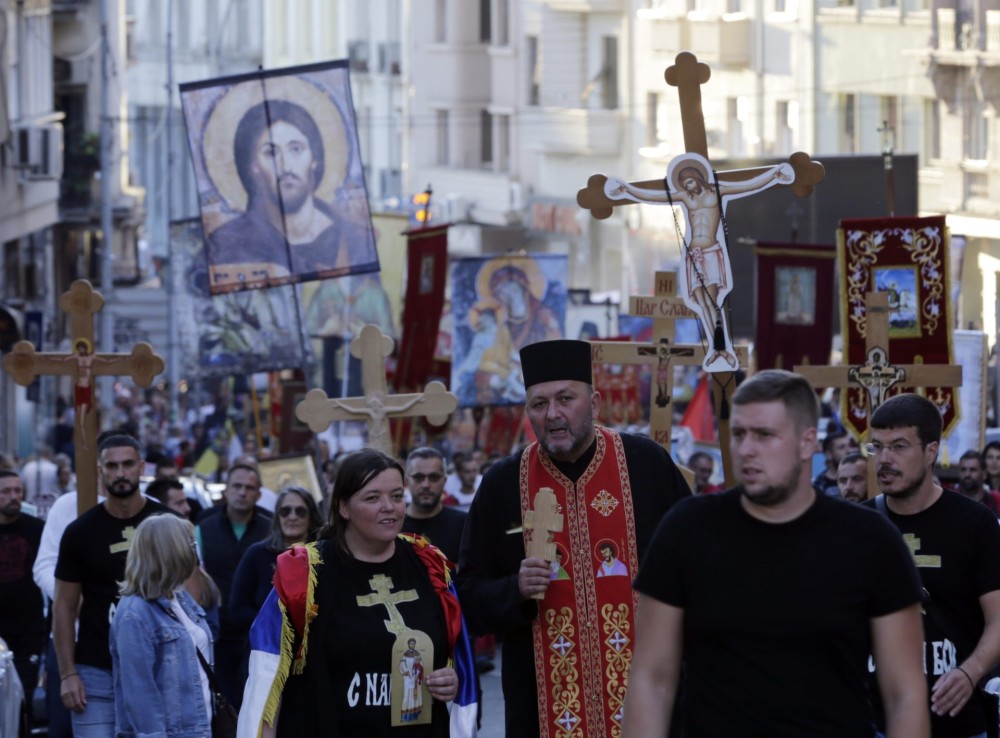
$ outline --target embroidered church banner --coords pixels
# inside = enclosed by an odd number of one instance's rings
[[[524,403],[525,395],[519,355],[520,348],[531,343],[563,337],[567,297],[567,257],[563,255],[539,255],[535,256],[496,256],[459,259],[452,262],[451,279],[453,316],[452,375],[451,389],[458,396],[460,406],[510,405]]]
[[[407,261],[408,265],[405,297],[395,385],[398,392],[419,391],[428,380],[435,356],[446,284],[448,225],[415,230],[408,233]]]
[[[174,300],[171,306],[177,313],[182,375],[191,379],[298,368],[314,362],[309,340],[298,324],[294,288],[289,286],[269,290],[212,296],[209,289],[209,276],[205,261],[201,222],[193,219],[171,223],[171,236],[175,255],[170,277],[174,282]]]
[[[841,324],[845,339],[845,363],[857,366],[865,363],[866,319],[865,296],[868,291],[887,292],[889,297],[889,359],[892,364],[952,364],[952,319],[948,271],[948,234],[943,216],[843,220],[838,235],[841,299]],[[866,391],[859,387],[850,387],[842,395],[842,420],[848,430],[862,438],[868,426]],[[926,388],[926,396],[941,410],[946,436],[958,420],[958,388]],[[890,395],[904,391],[895,386],[889,391]]]
[[[597,421],[603,425],[616,428],[643,423],[644,407],[640,400],[640,365],[614,365],[595,362],[592,367],[594,389],[600,392],[601,404]],[[617,336],[603,339],[613,341],[630,341],[629,336]]]
[[[755,351],[758,369],[787,368],[801,364],[825,365],[829,360],[832,336],[832,318],[834,307],[834,267],[836,251],[833,245],[788,244],[760,242],[755,249],[757,261],[757,303]]]
[[[314,280],[379,269],[349,82],[348,60],[330,62],[181,84],[180,92],[199,197],[201,218],[206,238],[210,290],[213,294]]]

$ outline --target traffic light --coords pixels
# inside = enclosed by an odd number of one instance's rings
[[[412,198],[413,209],[412,218],[413,222],[418,225],[425,225],[429,223],[432,218],[430,206],[432,191],[429,185],[424,192],[415,194]]]

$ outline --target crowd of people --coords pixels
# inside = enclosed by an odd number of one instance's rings
[[[525,410],[536,440],[503,459],[420,446],[397,458],[369,449],[318,458],[323,489],[265,488],[251,444],[216,468],[222,499],[210,506],[188,495],[182,477],[197,451],[197,438],[176,437],[150,454],[134,424],[124,423],[96,438],[99,503],[78,517],[72,465],[64,450],[43,448],[24,465],[0,455],[0,634],[14,653],[16,670],[30,697],[44,667],[48,734],[52,737],[208,736],[224,702],[238,711],[241,736],[472,736],[483,721],[503,721],[507,736],[715,737],[972,738],[997,735],[997,702],[990,695],[1000,660],[1000,443],[965,452],[954,468],[940,468],[941,417],[934,405],[917,395],[897,394],[874,411],[864,447],[833,427],[820,439],[820,403],[806,379],[786,371],[762,371],[742,381],[731,400],[731,450],[736,487],[713,486],[714,457],[698,451],[685,460],[693,475],[691,488],[668,452],[647,438],[596,425],[600,396],[593,390],[589,344],[559,340],[526,345],[520,352],[526,390]],[[493,668],[494,638],[502,639],[503,717],[481,710],[479,674]],[[534,503],[539,488],[552,489],[556,509],[546,516]],[[553,556],[528,555],[541,536]],[[814,479],[811,460],[819,451],[826,465]]]

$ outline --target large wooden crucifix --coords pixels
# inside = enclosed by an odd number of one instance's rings
[[[912,388],[933,387],[959,387],[962,383],[962,367],[958,365],[893,365],[890,360],[889,347],[889,313],[888,294],[884,292],[868,292],[866,296],[865,330],[866,360],[862,366],[821,366],[805,365],[795,366],[793,370],[807,378],[815,388],[834,387],[844,389],[853,385],[862,387],[866,391],[868,419],[887,398],[889,390],[894,387]],[[877,487],[874,464],[868,464],[869,483],[868,488],[869,496],[873,496]]]
[[[592,362],[601,364],[642,365],[654,366],[655,385],[650,397],[650,437],[669,452],[671,448],[673,409],[672,404],[673,366],[702,366],[706,353],[705,347],[699,344],[676,344],[675,339],[675,321],[679,318],[698,318],[676,294],[676,272],[656,272],[654,296],[631,296],[629,303],[629,314],[653,318],[652,343],[634,342],[592,341]],[[745,367],[748,363],[748,353],[745,346],[734,348],[740,365]],[[729,458],[728,445],[722,444],[724,466],[728,469],[727,462]]]
[[[368,427],[368,447],[377,449],[391,455],[395,453],[389,427],[389,418],[425,416],[434,425],[443,424],[457,407],[457,397],[448,391],[442,383],[437,381],[430,382],[423,393],[389,395],[385,375],[385,360],[392,352],[394,342],[375,325],[366,325],[351,342],[351,354],[361,360],[364,396],[359,398],[329,398],[323,389],[310,390],[296,408],[296,417],[316,433],[322,432],[335,420],[366,420]]]
[[[72,352],[68,354],[38,352],[29,341],[19,341],[3,359],[3,369],[19,384],[27,386],[39,375],[74,376],[74,443],[79,515],[97,503],[97,455],[96,442],[98,431],[94,379],[99,376],[129,376],[138,386],[149,387],[156,376],[164,371],[164,362],[147,342],[137,343],[129,354],[108,354],[94,353],[94,316],[104,307],[104,299],[87,280],[78,280],[59,298],[59,307],[70,319]]]
[[[720,446],[728,445],[729,410],[737,361],[724,309],[725,299],[734,284],[725,238],[724,211],[727,200],[748,195],[778,185],[788,185],[796,196],[808,196],[825,174],[824,167],[802,151],[792,154],[786,163],[776,166],[715,173],[708,160],[708,147],[701,101],[701,85],[708,82],[712,70],[689,52],[681,52],[665,73],[666,83],[678,88],[686,153],[673,158],[664,179],[631,183],[597,174],[590,177],[587,186],[578,192],[577,203],[599,219],[608,218],[617,207],[635,202],[680,205],[684,208],[687,228],[682,250],[684,267],[681,271],[681,295],[688,307],[697,314],[711,347],[702,366],[711,373]]]

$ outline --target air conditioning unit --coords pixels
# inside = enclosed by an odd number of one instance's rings
[[[86,85],[91,83],[95,56],[79,59],[69,60],[58,57],[53,57],[53,80],[57,85],[76,86]]]
[[[63,126],[58,123],[16,129],[14,139],[14,167],[19,171],[22,180],[57,180],[62,177],[63,163]]]

